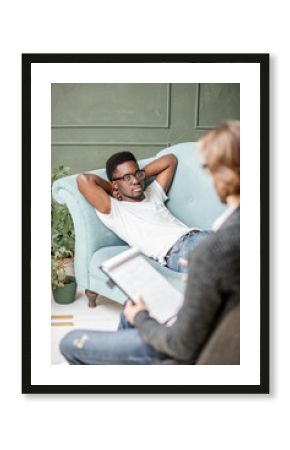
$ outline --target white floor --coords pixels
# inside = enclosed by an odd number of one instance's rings
[[[59,351],[59,343],[61,339],[65,334],[74,329],[89,329],[115,331],[119,321],[119,316],[122,309],[122,306],[117,303],[105,298],[106,297],[99,296],[97,300],[97,308],[89,308],[87,299],[84,292],[78,292],[76,300],[72,304],[66,305],[57,304],[52,298],[51,303],[51,321],[52,325],[51,330],[51,360],[52,364],[61,364],[66,362]],[[62,316],[69,316],[67,317],[60,317]]]

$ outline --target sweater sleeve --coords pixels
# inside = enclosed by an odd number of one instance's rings
[[[166,354],[175,359],[183,361],[193,361],[197,356],[201,347],[215,322],[221,307],[222,301],[222,296],[220,292],[220,269],[222,256],[218,250],[214,236],[213,239],[208,238],[206,242],[195,249],[192,253],[189,264],[188,279],[186,292],[183,305],[178,314],[177,319],[173,325],[168,327],[159,323],[150,317],[147,311],[143,311],[138,313],[135,319],[135,325],[138,329],[143,340],[159,351]]]

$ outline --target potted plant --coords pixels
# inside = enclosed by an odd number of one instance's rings
[[[51,197],[51,252],[53,256],[60,247],[65,247],[72,254],[71,259],[74,254],[75,241],[75,237],[73,221],[71,216],[66,206],[58,203]],[[52,169],[51,186],[52,186],[54,182],[60,178],[67,177],[70,173],[70,168],[62,166]]]
[[[72,303],[75,299],[77,284],[74,276],[67,274],[65,264],[65,258],[70,257],[72,253],[64,247],[60,247],[51,258],[51,276],[53,295],[54,299],[57,303],[66,304]]]
[[[73,261],[75,242],[75,236],[73,222],[70,214],[66,206],[58,203],[51,197],[51,275],[54,300],[60,303],[69,303],[75,300],[76,283],[74,275]],[[51,186],[58,179],[70,175],[70,168],[62,166],[52,169]]]

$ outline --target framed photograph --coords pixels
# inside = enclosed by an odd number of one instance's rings
[[[269,393],[269,54],[22,54],[22,393],[133,393],[184,394],[207,393]],[[182,267],[168,265],[174,252],[189,237],[201,241],[190,248],[187,280]],[[131,209],[137,205],[140,223],[130,218],[122,230],[123,215],[117,228],[107,218],[117,214],[119,207]],[[139,250],[135,264],[126,266],[127,286],[114,272],[136,242]],[[155,312],[146,300],[151,293],[160,306],[165,297],[181,302],[175,313]],[[227,169],[222,169],[206,153],[223,141],[217,137],[226,132],[232,138],[221,146],[222,156],[215,156]],[[144,303],[127,301],[125,316],[123,307],[128,297],[133,299],[136,279],[144,286]],[[152,211],[145,202],[155,204],[154,228],[142,228]],[[235,174],[238,185],[229,180],[229,173]],[[226,223],[237,224],[226,234]],[[111,279],[100,269],[104,262]],[[142,229],[142,239],[134,233]],[[226,191],[218,187],[222,181]]]

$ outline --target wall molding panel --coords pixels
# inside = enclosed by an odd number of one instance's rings
[[[128,148],[140,159],[152,157],[159,151],[178,143],[196,141],[215,126],[216,122],[228,118],[239,119],[239,85],[217,83],[213,84],[197,83],[107,84],[52,84],[51,144],[52,152],[52,168],[63,164],[71,168],[72,174],[85,170],[103,168],[108,157],[114,153]]]
[[[52,122],[51,129],[83,129],[90,128],[95,129],[102,128],[106,129],[108,128],[112,129],[116,128],[129,129],[133,128],[148,129],[168,129],[170,126],[171,97],[171,83],[164,84],[166,87],[166,97],[164,105],[165,119],[163,123],[149,124],[143,122],[133,123],[135,122],[125,124],[115,123],[63,123],[61,124]]]
[[[212,130],[224,120],[237,120],[240,118],[239,105],[240,105],[239,98],[240,100],[239,84],[235,83],[230,84],[228,83],[218,83],[214,84],[206,83],[202,84],[197,82],[196,87],[195,116],[194,128],[197,130]],[[201,123],[201,109],[203,106],[203,112],[206,117],[206,121],[211,119],[212,123]],[[202,87],[205,92],[203,101],[201,100],[202,92]],[[208,87],[213,93],[210,96],[206,91]]]

